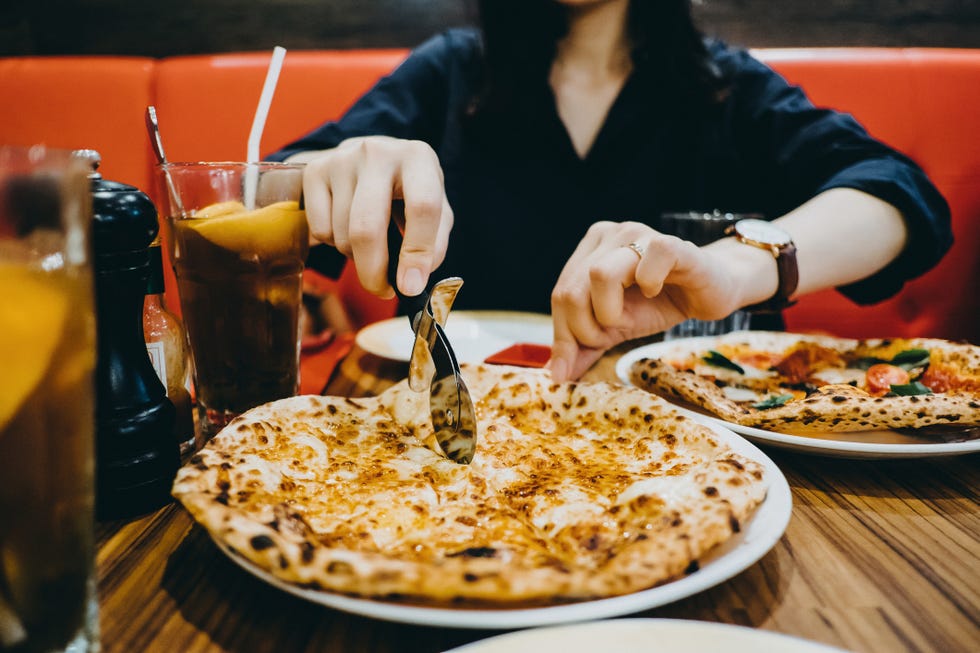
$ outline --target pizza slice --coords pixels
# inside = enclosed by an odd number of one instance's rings
[[[856,340],[769,332],[744,332],[720,337],[707,344],[699,338],[696,346],[686,347],[682,340],[658,360],[646,359],[634,362],[629,373],[631,382],[642,388],[688,402],[737,424],[784,432],[861,431],[895,428],[916,428],[946,424],[968,425],[980,423],[980,347],[935,339]]]

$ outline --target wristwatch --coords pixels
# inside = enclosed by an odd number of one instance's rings
[[[777,262],[778,286],[776,293],[769,300],[745,307],[746,311],[761,313],[775,313],[795,304],[790,298],[798,286],[798,268],[795,245],[789,233],[767,221],[755,219],[743,219],[730,226],[727,231],[742,243],[770,251]]]

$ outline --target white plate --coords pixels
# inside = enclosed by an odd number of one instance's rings
[[[700,621],[677,619],[651,619],[640,618],[613,620],[527,630],[495,636],[456,648],[445,653],[539,653],[558,650],[564,653],[594,653],[598,651],[614,651],[618,653],[755,653],[761,651],[777,651],[781,653],[844,653],[842,649],[782,634],[740,626]]]
[[[557,606],[517,609],[466,609],[434,608],[349,597],[325,591],[305,589],[280,580],[217,543],[220,549],[245,570],[268,583],[293,595],[342,611],[389,621],[431,626],[484,629],[524,628],[598,619],[635,613],[683,599],[721,583],[743,571],[764,556],[782,536],[790,519],[792,501],[789,486],[781,471],[762,451],[729,430],[698,418],[716,432],[717,436],[734,450],[764,466],[769,484],[766,498],[740,532],[699,561],[698,570],[678,580],[646,590],[622,596]]]
[[[914,458],[966,454],[980,451],[980,439],[957,442],[926,442],[921,439],[887,429],[862,432],[829,432],[801,435],[782,433],[732,423],[697,411],[685,406],[678,407],[688,415],[697,415],[728,428],[758,443],[800,452],[846,458]],[[659,342],[639,347],[626,353],[616,362],[616,375],[625,383],[630,384],[629,369],[634,362],[643,358],[673,357],[694,351],[710,349],[716,344],[717,336],[706,336]]]
[[[445,331],[459,363],[470,362],[481,362],[489,356],[516,343],[551,345],[553,337],[551,317],[543,314],[520,312],[496,311],[456,311],[449,314]],[[364,350],[381,357],[408,362],[411,354],[414,336],[408,317],[400,316],[394,318],[373,323],[360,330],[356,336],[356,344]]]

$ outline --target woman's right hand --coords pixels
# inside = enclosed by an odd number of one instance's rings
[[[443,174],[436,152],[425,142],[380,136],[349,138],[331,150],[304,153],[290,158],[291,162],[306,162],[303,184],[306,214],[312,236],[319,241],[332,245],[354,262],[360,282],[369,292],[388,299],[395,294],[388,281],[388,225],[392,218],[392,201],[403,200],[405,221],[397,271],[397,285],[404,295],[415,296],[425,289],[430,274],[444,259],[454,217],[445,194]]]

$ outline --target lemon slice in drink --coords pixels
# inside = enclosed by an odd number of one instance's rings
[[[194,212],[193,218],[213,218],[231,214],[245,212],[245,205],[238,201],[226,201],[207,206]]]
[[[0,378],[0,429],[4,428],[28,396],[42,380],[49,367],[63,332],[69,309],[69,298],[67,293],[40,278],[38,274],[10,266],[0,266],[0,294],[4,299],[0,304],[0,358],[4,362],[4,373]]]
[[[284,201],[251,211],[246,211],[219,213],[214,217],[198,220],[189,220],[184,224],[204,238],[221,248],[242,254],[256,253],[267,256],[286,254],[296,248],[298,242],[305,242],[308,237],[306,232],[305,211],[300,210],[297,201]],[[197,216],[207,212],[211,215],[229,202],[201,209]]]

